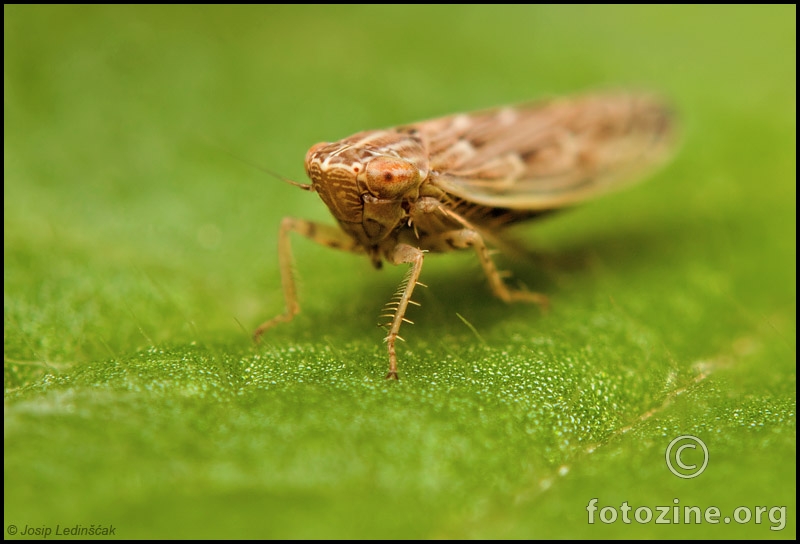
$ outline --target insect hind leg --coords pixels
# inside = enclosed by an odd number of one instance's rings
[[[398,380],[397,365],[397,359],[395,345],[397,339],[404,340],[399,335],[399,329],[403,322],[413,323],[404,316],[409,304],[420,305],[410,299],[416,285],[425,285],[418,282],[424,259],[424,251],[406,244],[397,244],[386,257],[393,264],[412,264],[399,288],[397,293],[387,305],[385,309],[390,312],[381,317],[390,317],[389,331],[385,340],[387,344],[390,366],[386,379]]]

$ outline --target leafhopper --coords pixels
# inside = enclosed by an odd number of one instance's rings
[[[261,324],[254,332],[255,340],[276,324],[292,320],[300,311],[293,274],[290,235],[294,231],[321,245],[367,256],[378,269],[384,260],[394,265],[409,264],[408,273],[381,316],[386,320],[389,379],[398,379],[396,344],[409,305],[419,305],[412,300],[426,254],[471,248],[479,260],[492,292],[504,302],[548,303],[544,294],[509,288],[490,256],[489,245],[501,236],[505,227],[588,199],[623,186],[664,160],[672,147],[674,127],[670,108],[658,98],[647,94],[618,93],[581,96],[448,116],[389,129],[361,132],[337,142],[315,144],[307,153],[304,167],[312,183],[294,185],[318,194],[339,224],[335,227],[292,217],[281,220],[278,245],[279,263],[286,306],[285,312]]]

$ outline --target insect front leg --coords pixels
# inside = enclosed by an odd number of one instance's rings
[[[455,249],[473,248],[479,259],[484,272],[488,280],[493,294],[505,302],[532,302],[546,308],[548,304],[548,299],[544,294],[509,288],[503,280],[503,273],[499,272],[491,257],[489,251],[479,231],[468,228],[447,232],[440,235],[446,244]]]
[[[278,323],[291,321],[300,311],[297,299],[296,285],[292,268],[292,256],[290,240],[290,233],[294,231],[321,245],[337,249],[356,252],[360,252],[360,246],[348,235],[335,227],[290,217],[284,217],[280,226],[278,244],[279,264],[286,307],[285,312],[259,325],[252,335],[256,343],[265,331]]]
[[[401,324],[404,322],[413,323],[404,317],[408,304],[420,305],[410,299],[416,285],[424,285],[418,282],[422,267],[424,251],[406,244],[398,244],[387,254],[387,259],[393,264],[411,263],[411,267],[399,288],[397,294],[385,307],[390,311],[383,317],[392,317],[390,328],[385,340],[388,348],[390,367],[386,379],[398,379],[397,366],[397,358],[395,348],[395,343],[398,338],[403,339],[398,335]]]

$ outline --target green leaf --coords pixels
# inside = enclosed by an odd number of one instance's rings
[[[114,529],[115,538],[796,538],[796,7],[103,7],[5,6],[4,11],[4,478],[6,539]],[[548,294],[552,309],[504,304],[491,296],[472,253],[428,256],[411,320],[398,347],[401,382],[385,381],[387,358],[376,316],[403,277],[402,267],[375,272],[366,260],[293,239],[302,313],[291,323],[269,330],[258,347],[249,338],[256,325],[284,310],[275,244],[280,217],[293,216],[334,223],[321,201],[250,166],[253,162],[302,182],[304,153],[311,145],[365,130],[497,105],[609,87],[653,89],[671,97],[681,118],[682,146],[674,161],[644,184],[510,231],[531,253],[498,258],[514,275],[510,282]],[[679,478],[666,466],[667,445],[682,434],[700,438],[708,450],[707,467],[697,478]],[[719,524],[691,518],[695,509],[719,508]],[[683,464],[703,464],[697,448],[683,450]]]

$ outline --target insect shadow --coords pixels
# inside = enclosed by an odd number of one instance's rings
[[[617,223],[612,230],[599,230],[593,233],[578,232],[556,244],[548,243],[544,248],[525,242],[526,231],[536,229],[535,225],[514,230],[512,239],[513,254],[499,253],[496,258],[502,269],[511,273],[506,281],[516,287],[541,292],[549,296],[551,309],[556,312],[572,288],[608,274],[616,274],[622,282],[625,275],[638,276],[653,268],[669,266],[671,257],[695,237],[694,227],[676,217],[655,222],[631,222],[621,228]],[[499,324],[521,319],[529,323],[547,319],[547,313],[534,305],[502,302],[491,293],[479,264],[470,250],[457,253],[432,254],[426,258],[425,284],[430,288],[418,290],[418,299],[423,308],[412,308],[408,317],[416,324],[405,334],[409,337],[434,343],[444,335],[472,337]],[[357,272],[359,289],[351,289],[349,282],[334,294],[328,293],[336,307],[344,309],[335,319],[325,320],[323,316],[313,315],[316,332],[345,342],[364,340],[364,325],[377,325],[380,306],[375,305],[375,298],[388,299],[404,271],[402,267],[387,267],[378,274],[365,266]],[[564,216],[579,212],[567,211]],[[369,335],[379,337],[380,331]]]

